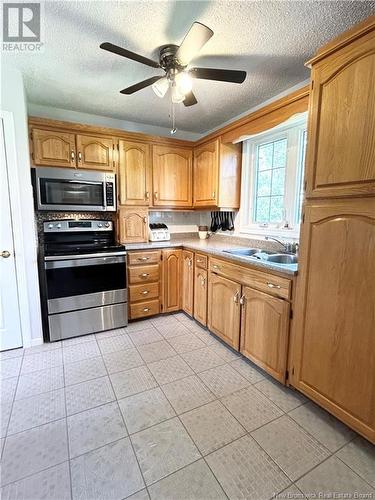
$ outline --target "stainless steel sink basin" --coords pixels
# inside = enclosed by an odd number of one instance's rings
[[[231,254],[241,256],[246,256],[250,257],[259,252],[261,252],[261,250],[253,248],[244,248],[242,249],[237,249],[229,250],[225,250],[225,252]]]
[[[271,254],[264,260],[266,260],[270,262],[282,264],[294,264],[298,262],[298,257],[294,254]]]

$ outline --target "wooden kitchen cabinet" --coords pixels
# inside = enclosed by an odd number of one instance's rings
[[[32,163],[36,166],[53,166],[75,168],[76,166],[76,152],[75,135],[70,133],[46,130],[34,128],[31,133],[32,147]]]
[[[207,324],[207,300],[208,282],[207,284],[208,272],[200,267],[195,267],[194,274],[194,318],[203,325],[206,326]]]
[[[309,130],[306,163],[306,198],[323,197],[354,196],[375,194],[375,86],[374,82],[375,64],[375,22],[373,17],[357,27],[322,48],[310,62],[312,69],[312,88],[310,96]]]
[[[118,238],[121,243],[125,243],[148,242],[148,212],[147,208],[135,207],[132,208],[128,207],[120,207],[118,211]]]
[[[299,277],[297,284],[297,300],[292,357],[293,385],[375,443],[375,322],[375,260],[374,256],[375,240],[375,197],[370,198],[330,200],[315,202],[304,207],[305,221],[302,227]]]
[[[150,147],[147,143],[142,143],[119,140],[119,164],[118,179],[119,199],[121,205],[146,206],[150,205],[151,181],[151,164]]]
[[[163,305],[162,312],[166,313],[167,312],[178,311],[181,307],[181,279],[180,279],[182,251],[179,249],[162,250],[162,307]]]
[[[208,329],[218,336],[234,349],[239,350],[240,322],[241,312],[240,303],[241,285],[229,279],[221,277],[214,273],[209,273],[208,294],[208,318],[207,323]]]
[[[182,255],[182,295],[182,308],[185,312],[191,316],[193,315],[194,305],[194,256],[193,252],[189,251],[183,250]]]
[[[194,148],[194,198],[193,203],[195,207],[239,208],[240,204],[241,158],[242,149],[241,144],[222,144],[219,138]]]
[[[285,384],[289,328],[289,314],[290,306],[288,302],[251,288],[244,286],[242,289],[242,295],[240,301],[242,306],[241,317],[240,352],[275,378]]]
[[[108,138],[77,134],[76,138],[77,150],[77,167],[79,168],[95,170],[115,170],[115,142],[112,138]]]
[[[189,149],[167,146],[153,146],[153,158],[152,162],[153,178],[153,205],[156,207],[192,207],[192,151]]]

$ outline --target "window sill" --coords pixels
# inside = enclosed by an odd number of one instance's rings
[[[298,227],[291,229],[287,229],[271,227],[264,228],[255,226],[253,227],[245,227],[239,228],[238,233],[239,237],[242,233],[244,235],[259,236],[263,238],[266,236],[279,237],[279,238],[288,239],[299,240],[300,234],[300,228]]]

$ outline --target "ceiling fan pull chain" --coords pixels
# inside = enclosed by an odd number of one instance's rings
[[[173,136],[177,131],[175,120],[175,103],[171,102],[171,110],[172,128],[170,132]]]

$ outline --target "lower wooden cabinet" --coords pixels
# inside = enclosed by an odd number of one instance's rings
[[[288,302],[245,286],[242,289],[242,295],[240,301],[242,307],[241,316],[240,352],[275,378],[284,384],[285,381],[287,356],[289,323],[289,312],[290,306]]]
[[[180,275],[182,251],[179,249],[162,250],[162,313],[171,312],[180,310],[181,306],[181,284]]]
[[[195,267],[194,276],[194,318],[203,325],[206,326],[207,322],[207,294],[208,286],[207,279],[208,275],[207,271],[198,267]]]
[[[118,235],[120,243],[135,243],[148,241],[148,212],[147,208],[133,207],[134,208],[126,207],[120,207],[118,214]]]
[[[129,308],[130,310],[130,319],[136,319],[154,315],[158,314],[160,312],[159,303],[159,299],[154,299],[156,300],[145,301],[141,303],[130,304]]]
[[[184,250],[182,253],[182,272],[182,309],[188,314],[192,316],[193,315],[194,299],[194,256],[193,252]]]
[[[208,288],[208,320],[207,325],[210,330],[217,335],[234,349],[239,350],[240,323],[241,312],[240,303],[241,285],[231,280],[224,278],[210,272]]]

